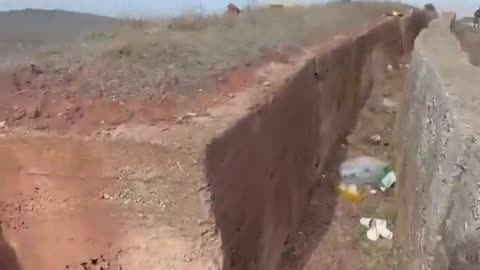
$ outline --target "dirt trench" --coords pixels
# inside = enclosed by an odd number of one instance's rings
[[[428,23],[428,18],[421,12],[402,18],[387,18],[365,32],[351,38],[340,36],[323,47],[312,50],[311,59],[294,73],[272,98],[243,118],[208,145],[206,151],[206,175],[212,197],[212,211],[221,234],[223,257],[223,269],[364,269],[362,260],[354,256],[366,257],[356,252],[351,237],[361,210],[339,204],[335,191],[338,162],[349,156],[362,154],[381,154],[380,158],[390,159],[389,137],[394,118],[383,116],[377,100],[361,115],[371,128],[358,125],[358,129],[346,143],[345,138],[356,128],[360,112],[375,88],[380,88],[372,98],[388,97],[394,94],[393,88],[383,81],[385,69],[395,69],[405,64],[416,36]],[[365,146],[365,134],[373,131],[382,133],[386,140],[380,148]],[[370,269],[384,269],[385,264],[372,265]],[[341,145],[350,147],[339,152]]]
[[[374,155],[388,160],[391,149],[390,140],[394,111],[384,108],[383,98],[397,99],[402,77],[402,66],[413,46],[413,40],[427,22],[423,12],[402,18],[383,18],[378,24],[353,37],[338,36],[332,41],[319,47],[305,49],[292,63],[267,65],[256,71],[258,77],[267,82],[230,97],[229,103],[209,109],[206,115],[193,114],[183,117],[179,123],[159,126],[125,124],[115,127],[107,137],[64,137],[17,129],[0,137],[0,172],[3,177],[0,188],[0,217],[2,230],[0,252],[0,262],[7,270],[96,269],[160,269],[200,270],[215,269],[382,269],[389,260],[366,266],[368,256],[363,253],[374,249],[356,238],[358,216],[374,206],[385,215],[391,215],[391,197],[380,195],[361,206],[351,206],[340,201],[332,189],[338,180],[336,169],[340,160],[360,153]],[[377,133],[383,138],[381,144],[372,146],[366,138]],[[390,253],[388,244],[381,252]],[[394,71],[386,70],[390,63]]]

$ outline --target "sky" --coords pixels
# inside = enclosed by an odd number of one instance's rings
[[[232,2],[241,7],[247,4],[250,0],[149,0],[0,0],[0,11],[30,8],[47,9],[60,9],[72,11],[91,13],[101,15],[117,17],[131,16],[136,17],[140,16],[144,17],[155,16],[176,15],[190,9],[201,9],[207,12],[212,12],[223,11],[228,3]],[[480,7],[480,0],[429,0],[425,1],[417,0],[404,0],[403,2],[418,6],[422,6],[427,2],[431,2],[440,10],[456,11],[459,16],[471,16],[476,8]],[[292,1],[303,3],[311,3],[326,2],[326,0],[294,0]],[[268,3],[268,0],[252,0],[258,3]]]

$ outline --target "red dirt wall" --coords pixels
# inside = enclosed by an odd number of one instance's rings
[[[370,93],[374,82],[374,64],[378,55],[385,56],[386,61],[395,64],[413,47],[414,38],[427,23],[424,13],[419,12],[402,18],[386,17],[369,30],[354,37],[339,37],[324,47],[311,59],[282,87],[271,101],[243,118],[208,145],[206,151],[206,174],[212,197],[212,210],[221,234],[224,257],[223,270],[237,269],[242,270],[270,270],[277,269],[285,243],[295,235],[305,209],[312,184],[318,179],[330,155],[339,145],[355,124],[357,115]],[[325,218],[329,220],[333,213],[332,208],[330,213],[325,213]]]

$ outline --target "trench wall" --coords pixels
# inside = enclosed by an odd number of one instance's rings
[[[400,178],[397,190],[400,204],[396,230],[399,242],[399,258],[403,258],[400,269],[471,270],[480,268],[480,145],[479,141],[480,123],[480,69],[471,65],[451,31],[454,14],[445,13],[438,19],[431,22],[429,28],[424,30],[416,40],[411,60],[411,67],[405,85],[405,96],[396,122],[396,170]]]
[[[336,149],[356,123],[358,113],[369,95],[374,83],[375,64],[380,56],[393,64],[400,62],[413,47],[413,41],[422,28],[428,24],[428,19],[422,11],[400,18],[385,17],[378,24],[355,36],[335,39],[319,51],[287,82],[279,90],[272,100],[246,116],[213,140],[206,148],[206,174],[212,198],[212,211],[221,234],[223,254],[223,269],[277,270],[285,242],[294,235],[303,215],[312,185],[320,175],[331,153]]]

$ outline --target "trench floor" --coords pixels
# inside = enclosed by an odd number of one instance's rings
[[[390,228],[395,235],[396,208],[393,188],[384,193],[380,192],[374,195],[367,192],[367,196],[362,202],[354,203],[337,196],[335,189],[339,182],[338,167],[343,160],[362,155],[372,156],[387,161],[392,161],[393,147],[391,143],[396,112],[396,108],[391,106],[392,102],[398,104],[402,95],[402,85],[405,67],[387,73],[385,78],[376,83],[371,95],[360,113],[357,125],[341,148],[337,152],[333,162],[327,165],[324,175],[318,181],[311,196],[309,208],[296,238],[286,249],[283,255],[282,270],[344,270],[377,270],[394,269],[393,245],[392,240],[381,239],[376,242],[372,242],[366,238],[366,229],[358,223],[361,217],[382,218],[387,220]],[[375,135],[380,135],[381,141],[376,143],[370,138]]]

